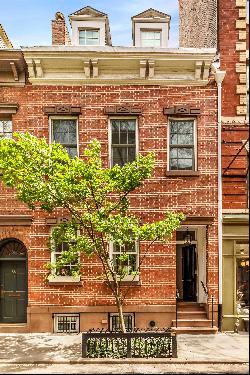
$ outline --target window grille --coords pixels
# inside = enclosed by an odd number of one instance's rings
[[[61,145],[65,147],[70,157],[74,157],[78,155],[77,138],[78,138],[77,129],[77,120],[75,119],[67,119],[64,118],[60,119],[51,119],[51,138],[52,142],[60,143]]]
[[[79,323],[80,319],[79,314],[54,314],[54,332],[59,333],[79,333]]]
[[[114,166],[116,164],[122,166],[128,162],[134,161],[136,156],[136,119],[122,119],[120,120],[116,119],[112,119],[111,122],[111,166]]]
[[[194,130],[194,120],[170,120],[170,149],[169,166],[170,170],[195,170],[195,153]]]
[[[125,327],[127,331],[133,331],[134,327],[135,327],[134,323],[135,319],[134,313],[125,313],[123,314],[124,318]],[[116,313],[110,313],[110,331],[121,331],[119,319],[119,315]]]
[[[0,119],[0,139],[1,137],[6,138],[12,138],[12,121],[10,120],[4,120]]]

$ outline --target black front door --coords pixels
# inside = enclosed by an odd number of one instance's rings
[[[196,247],[195,245],[191,245],[182,248],[182,270],[183,292],[183,301],[194,301],[194,303],[197,299],[196,294],[196,250],[195,252]]]
[[[26,322],[27,296],[27,283],[26,260],[1,260],[0,265],[0,322],[5,323],[22,323]]]

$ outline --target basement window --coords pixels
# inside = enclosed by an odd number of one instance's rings
[[[109,317],[110,331],[117,332],[117,331],[121,331],[119,319],[119,314],[115,313],[110,313]],[[123,313],[125,326],[126,327],[126,331],[133,331],[133,330],[135,326],[135,314],[133,313]]]
[[[54,321],[54,332],[57,333],[79,333],[79,331],[80,323],[79,325],[80,319],[79,314],[55,314],[53,315]]]

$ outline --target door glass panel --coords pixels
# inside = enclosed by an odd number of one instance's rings
[[[237,258],[236,265],[236,281],[237,285],[236,286],[237,290],[236,294],[237,304],[237,309],[239,314],[248,315],[249,313],[249,258]]]

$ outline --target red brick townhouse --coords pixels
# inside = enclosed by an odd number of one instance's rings
[[[5,49],[0,51],[1,73],[0,106],[1,110],[0,131],[4,136],[10,137],[12,131],[27,131],[51,141],[61,142],[72,156],[82,155],[84,149],[94,137],[101,141],[104,164],[108,167],[116,163],[122,164],[134,159],[137,153],[155,152],[157,160],[154,174],[147,184],[131,196],[131,206],[134,213],[140,215],[144,221],[161,219],[166,209],[186,213],[186,220],[168,244],[155,243],[142,266],[140,277],[131,287],[125,306],[128,324],[147,329],[153,321],[156,327],[168,327],[175,324],[177,289],[180,301],[178,305],[179,331],[192,332],[217,332],[211,328],[211,301],[214,296],[214,310],[217,311],[218,299],[218,198],[217,121],[217,87],[213,79],[209,78],[210,67],[215,55],[215,49],[171,49],[167,47],[169,32],[170,16],[154,9],[150,9],[132,18],[134,46],[130,47],[112,47],[108,16],[90,7],[86,7],[70,15],[72,34],[68,33],[63,15],[59,12],[52,22],[53,46],[22,48],[24,62],[20,51]],[[63,332],[63,321],[69,321],[72,332],[82,331],[92,328],[116,328],[116,310],[113,298],[105,284],[98,277],[101,271],[99,264],[90,258],[83,259],[82,274],[78,281],[69,276],[58,276],[49,280],[44,264],[58,256],[61,252],[51,253],[48,247],[48,237],[53,226],[67,218],[67,213],[56,211],[49,215],[39,210],[31,211],[15,200],[13,190],[0,187],[0,286],[1,290],[0,331]],[[143,255],[145,250],[145,243],[141,242],[139,248],[134,250],[135,259]],[[28,68],[26,85],[21,79],[20,72]]]
[[[222,313],[222,329],[232,331],[246,328],[249,317],[249,176],[248,158],[249,148],[249,79],[248,75],[249,67],[249,0],[209,0],[205,1],[197,0],[180,1],[180,46],[198,48],[217,47],[216,67],[226,72],[221,91],[222,96],[221,109],[221,160],[222,204],[220,217],[222,229],[219,242],[221,243],[220,282]]]

